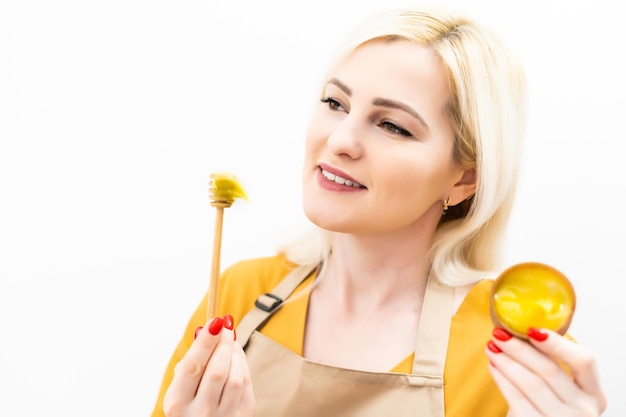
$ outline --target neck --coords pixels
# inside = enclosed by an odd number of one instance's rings
[[[320,281],[317,291],[345,308],[347,312],[371,311],[385,309],[416,309],[421,307],[430,268],[428,253],[434,233],[419,234],[414,231],[410,233],[369,236],[342,234],[334,234],[332,238],[332,253],[324,270],[323,277]]]

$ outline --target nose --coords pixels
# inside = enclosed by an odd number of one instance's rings
[[[358,119],[357,114],[350,113],[335,125],[327,140],[328,147],[335,155],[347,157],[353,159],[357,159],[363,156],[365,150],[364,145],[364,140],[365,130],[363,122]]]

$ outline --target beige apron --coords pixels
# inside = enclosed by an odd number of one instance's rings
[[[302,266],[291,272],[272,292],[261,296],[256,303],[257,307],[245,316],[237,328],[237,339],[244,346],[250,368],[257,405],[256,417],[323,417],[336,416],[357,417],[408,416],[445,417],[444,407],[443,374],[453,307],[454,289],[440,285],[435,279],[430,279],[428,283],[418,331],[412,374],[367,372],[335,367],[307,360],[262,334],[258,331],[296,287],[314,271],[316,267]]]

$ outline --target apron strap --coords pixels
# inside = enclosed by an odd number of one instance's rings
[[[449,335],[454,303],[454,288],[442,285],[436,278],[430,277],[428,283],[424,299],[416,343],[412,373],[414,375],[421,375],[433,380],[434,385],[443,386],[443,375],[447,353]],[[241,345],[245,348],[252,333],[259,328],[282,306],[284,302],[301,283],[317,270],[319,264],[298,265],[269,293],[262,294],[255,302],[255,308],[245,315],[237,327],[237,338]]]
[[[424,299],[418,331],[413,366],[413,375],[432,376],[434,380],[440,380],[443,386],[443,375],[448,345],[451,322],[454,306],[454,288],[442,285],[436,278],[431,276],[428,281]]]
[[[274,312],[275,312],[282,306],[284,302],[299,285],[313,273],[317,270],[318,264],[308,264],[304,265],[299,265],[280,281],[278,285],[269,293],[262,294],[255,302],[255,307],[243,317],[236,329],[237,333],[237,338],[243,348],[245,348],[252,333],[266,322]]]

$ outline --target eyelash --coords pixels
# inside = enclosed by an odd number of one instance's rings
[[[322,104],[323,103],[328,104],[328,107],[332,110],[338,110],[339,107],[342,107],[341,103],[338,101],[332,98],[328,97],[325,97],[321,99]]]
[[[391,133],[398,134],[407,137],[411,137],[413,136],[410,132],[403,128],[391,122],[384,120],[378,125],[380,126]]]
[[[393,134],[397,134],[406,137],[413,137],[412,133],[394,123],[384,120],[379,123],[380,127]],[[323,103],[328,104],[328,106],[331,110],[338,111],[343,107],[341,103],[337,100],[329,97],[325,97],[320,100]]]

